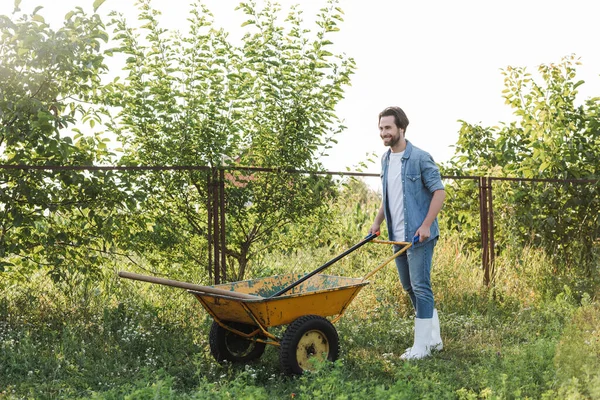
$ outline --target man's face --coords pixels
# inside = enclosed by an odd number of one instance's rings
[[[385,146],[393,147],[402,139],[404,138],[404,130],[396,126],[394,116],[382,116],[379,122],[379,126],[380,136]]]

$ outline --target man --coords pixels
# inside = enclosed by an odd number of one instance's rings
[[[445,194],[438,167],[428,153],[414,146],[404,137],[409,121],[402,109],[398,107],[388,107],[379,114],[379,125],[380,137],[389,149],[382,157],[382,170],[381,174],[383,190],[382,204],[368,233],[378,233],[384,218],[388,229],[388,236],[391,241],[416,242],[407,251],[395,259],[397,268],[403,288],[409,295],[416,312],[413,346],[407,349],[401,357],[406,360],[419,359],[429,356],[432,350],[441,350],[443,346],[440,334],[438,314],[434,307],[434,299],[431,287],[430,275],[433,252],[439,233],[437,216],[443,205]],[[394,245],[394,251],[398,251],[401,247]]]

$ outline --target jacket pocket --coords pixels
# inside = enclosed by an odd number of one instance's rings
[[[407,173],[406,178],[409,182],[413,183],[417,182],[421,180],[421,174],[408,174]]]

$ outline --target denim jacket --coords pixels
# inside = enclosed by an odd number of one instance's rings
[[[390,149],[381,158],[382,168],[380,176],[382,180],[384,213],[388,230],[388,236],[391,241],[411,241],[427,215],[433,195],[435,191],[444,189],[439,170],[430,154],[414,146],[408,140],[402,160],[402,177],[404,201],[404,222],[405,238],[394,238],[388,201],[387,178]],[[431,234],[427,241],[414,245],[418,246],[435,239],[439,236],[439,225],[436,217],[430,228]]]

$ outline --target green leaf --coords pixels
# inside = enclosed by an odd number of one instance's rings
[[[542,173],[550,166],[550,163],[548,162],[544,162],[540,165],[539,170],[539,172]]]
[[[17,227],[21,226],[21,225],[23,221],[23,215],[17,212],[14,212],[13,215],[13,226]]]
[[[109,38],[108,34],[105,32],[98,32],[97,37],[101,39],[105,42],[108,42]]]
[[[95,0],[93,4],[94,12],[97,12],[98,8],[106,1],[104,0]]]
[[[14,264],[9,262],[1,261],[0,262],[0,272],[4,272],[6,269],[6,267],[10,267],[15,265]]]

